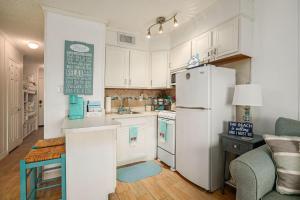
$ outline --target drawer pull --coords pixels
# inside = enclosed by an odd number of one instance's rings
[[[238,147],[238,145],[234,144],[233,147],[235,149],[239,148]]]

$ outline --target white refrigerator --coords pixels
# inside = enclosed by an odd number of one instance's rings
[[[212,65],[205,65],[207,66],[190,69],[176,74],[176,170],[183,176],[195,184],[209,191],[213,191],[219,188],[221,184],[222,172],[222,158],[219,140],[219,134],[223,132],[226,128],[228,121],[235,119],[235,108],[231,105],[232,101],[233,91],[235,83],[235,70],[227,68],[216,67]]]

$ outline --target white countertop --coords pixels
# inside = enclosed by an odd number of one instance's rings
[[[118,114],[116,113],[106,114],[106,118],[109,119],[114,119],[129,118],[145,117],[150,116],[157,116],[159,111],[152,111],[148,112],[141,112],[133,114]]]
[[[92,129],[94,130],[118,128],[116,127],[120,126],[120,123],[110,118],[104,117],[106,116],[102,116],[100,117],[90,117],[82,119],[74,120],[65,119],[62,127],[66,133],[70,132],[75,129],[77,130]]]
[[[158,115],[158,111],[152,111],[150,112],[143,112],[132,114],[116,114],[118,113],[106,114],[105,116],[93,117],[87,117],[83,119],[74,120],[70,120],[67,118],[64,120],[62,130],[66,133],[75,133],[79,131],[84,131],[98,130],[111,129],[116,128],[120,126],[120,122],[119,122],[114,119],[134,118],[152,116],[156,116]]]

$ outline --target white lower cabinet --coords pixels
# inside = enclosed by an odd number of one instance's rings
[[[152,160],[156,158],[156,151],[157,141],[156,137],[157,117],[155,116],[149,116],[145,117],[141,117],[121,119],[114,119],[122,124],[117,130],[117,165],[119,166],[141,161]],[[129,132],[131,127],[136,127],[138,131],[136,143],[129,143]]]

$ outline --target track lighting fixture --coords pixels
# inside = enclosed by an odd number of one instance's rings
[[[178,14],[176,14],[170,18],[166,19],[165,17],[159,17],[156,19],[156,23],[151,25],[147,30],[147,34],[146,36],[149,40],[151,37],[151,28],[157,25],[159,25],[158,33],[161,34],[163,33],[163,24],[165,24],[165,23],[170,21],[173,20],[174,27],[177,27],[178,26],[178,22],[176,18],[176,15]]]

